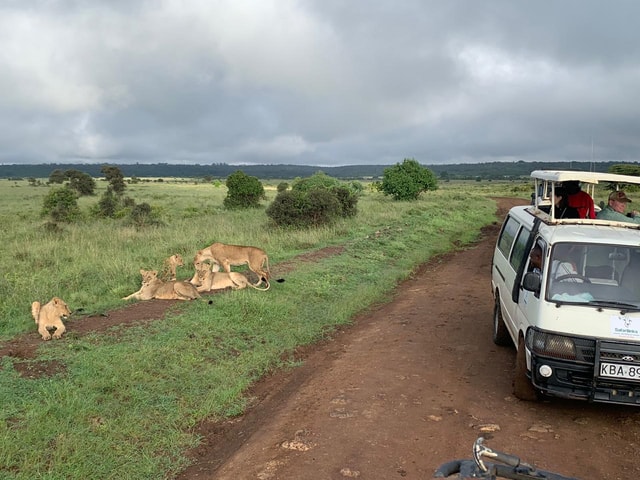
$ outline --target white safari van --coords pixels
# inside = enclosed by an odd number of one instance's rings
[[[515,344],[517,351],[513,388],[516,398],[531,400],[547,395],[598,402],[640,405],[640,224],[598,219],[557,219],[547,205],[556,188],[564,182],[580,180],[583,191],[593,193],[593,185],[606,183],[614,190],[630,184],[640,185],[640,177],[588,172],[554,171],[534,171],[535,189],[532,205],[511,208],[502,226],[492,261],[492,289],[495,301],[493,328],[493,341],[499,345]],[[542,254],[539,268],[531,258],[531,252]],[[640,191],[636,195],[640,205]]]

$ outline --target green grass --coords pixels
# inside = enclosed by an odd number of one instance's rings
[[[372,304],[387,300],[394,286],[429,258],[473,242],[482,226],[495,221],[495,204],[487,195],[510,195],[511,184],[483,191],[472,184],[443,184],[441,190],[424,194],[417,202],[395,202],[377,193],[368,192],[360,199],[358,216],[329,227],[307,231],[286,231],[270,228],[263,210],[228,212],[221,208],[226,189],[208,185],[155,183],[131,185],[126,194],[159,210],[165,226],[140,231],[124,226],[118,221],[90,221],[66,226],[60,235],[43,234],[37,213],[47,189],[0,181],[1,217],[12,219],[13,231],[3,233],[5,249],[0,312],[0,339],[6,340],[25,332],[36,333],[29,307],[32,300],[46,301],[55,294],[65,299],[72,309],[83,308],[85,313],[101,312],[125,304],[120,298],[139,288],[139,268],[160,268],[164,257],[181,252],[188,265],[178,271],[179,278],[189,278],[193,272],[189,262],[196,250],[216,241],[259,246],[268,252],[273,267],[298,255],[331,245],[343,245],[343,253],[314,262],[304,262],[285,275],[285,283],[273,283],[269,292],[244,291],[228,292],[185,304],[166,319],[142,326],[120,327],[82,337],[73,334],[73,322],[62,340],[43,343],[34,362],[55,361],[66,367],[55,377],[30,379],[19,376],[13,364],[19,360],[4,356],[0,373],[0,478],[7,479],[148,479],[171,478],[188,463],[183,453],[200,441],[189,429],[204,419],[221,419],[242,413],[247,404],[246,389],[256,380],[273,369],[295,367],[294,349],[323,339]],[[85,211],[96,197],[81,200]],[[276,190],[269,188],[267,194],[272,199]]]

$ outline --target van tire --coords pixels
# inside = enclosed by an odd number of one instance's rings
[[[525,401],[535,401],[539,399],[539,394],[532,384],[527,375],[526,355],[524,338],[521,336],[519,339],[516,357],[515,368],[513,382],[513,393],[516,398]]]
[[[505,325],[501,310],[499,294],[496,291],[495,300],[494,310],[493,317],[493,341],[496,345],[503,346],[507,346],[511,345],[512,341],[508,330]]]

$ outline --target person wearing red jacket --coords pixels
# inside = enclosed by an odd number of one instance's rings
[[[593,198],[588,193],[582,190],[578,181],[569,181],[563,182],[563,186],[568,194],[568,202],[569,206],[577,209],[580,218],[586,218],[595,219],[596,215]]]

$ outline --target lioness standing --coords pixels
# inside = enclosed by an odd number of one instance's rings
[[[258,276],[259,281],[255,284],[256,286],[263,282],[268,284],[270,275],[268,257],[265,251],[257,247],[249,246],[231,245],[220,243],[213,243],[212,245],[204,249],[198,251],[194,259],[194,268],[197,263],[202,263],[208,260],[213,262],[221,266],[225,272],[231,273],[231,266],[237,266],[247,264],[248,268]],[[193,281],[197,282],[197,270],[193,279]]]
[[[49,332],[50,329],[54,329],[53,338],[60,339],[66,329],[61,319],[67,319],[71,312],[67,304],[60,297],[54,297],[47,303],[43,307],[39,301],[34,301],[31,306],[32,315],[38,327],[38,331],[44,341],[52,338],[52,336]]]

